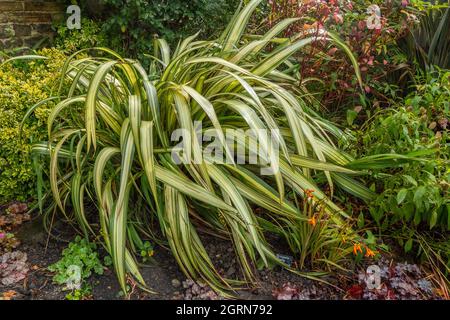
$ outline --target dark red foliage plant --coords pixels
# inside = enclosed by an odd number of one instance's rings
[[[404,36],[417,20],[415,14],[416,10],[408,0],[399,1],[389,0],[359,1],[343,0],[269,0],[271,13],[267,23],[271,26],[285,18],[300,18],[297,22],[291,25],[284,33],[284,37],[290,37],[300,32],[313,28],[317,29],[324,28],[329,31],[334,32],[349,46],[357,59],[365,82],[365,94],[379,95],[380,100],[384,100],[380,87],[389,75],[406,66],[406,56],[400,52],[397,46],[398,39]],[[323,54],[323,46],[327,44],[318,41],[308,49],[310,54],[303,54],[298,56],[298,74],[300,81],[306,81],[314,85],[314,92],[323,92],[321,99],[323,104],[327,107],[358,104],[361,98],[358,90],[353,90],[357,87],[356,78],[351,63],[343,52],[332,47],[325,50],[328,54]],[[308,81],[314,78],[318,81]]]

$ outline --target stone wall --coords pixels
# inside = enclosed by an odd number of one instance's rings
[[[0,50],[8,48],[27,46],[31,47],[37,43],[45,37],[53,37],[52,26],[53,22],[64,18],[65,8],[60,1],[42,0],[0,0]]]

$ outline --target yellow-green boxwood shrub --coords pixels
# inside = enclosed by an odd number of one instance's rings
[[[26,120],[20,139],[19,136],[20,124],[27,110],[38,102],[51,96],[57,91],[59,72],[65,60],[65,55],[57,49],[42,49],[36,53],[49,58],[45,60],[21,60],[0,64],[0,204],[13,200],[25,200],[35,195],[35,176],[30,155],[32,142],[40,141],[46,134],[46,121],[51,103],[40,107]]]

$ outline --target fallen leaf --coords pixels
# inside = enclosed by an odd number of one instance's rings
[[[356,284],[355,284],[347,290],[347,294],[354,299],[361,299],[363,294],[363,289],[360,285]]]
[[[285,283],[281,288],[274,289],[272,293],[275,299],[278,300],[292,300],[298,295],[299,291],[297,287],[293,286],[289,283]]]

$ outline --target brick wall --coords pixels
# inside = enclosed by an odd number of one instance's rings
[[[0,49],[25,46],[31,47],[44,37],[52,37],[52,22],[60,20],[64,18],[65,7],[59,1],[43,0],[0,0]]]

